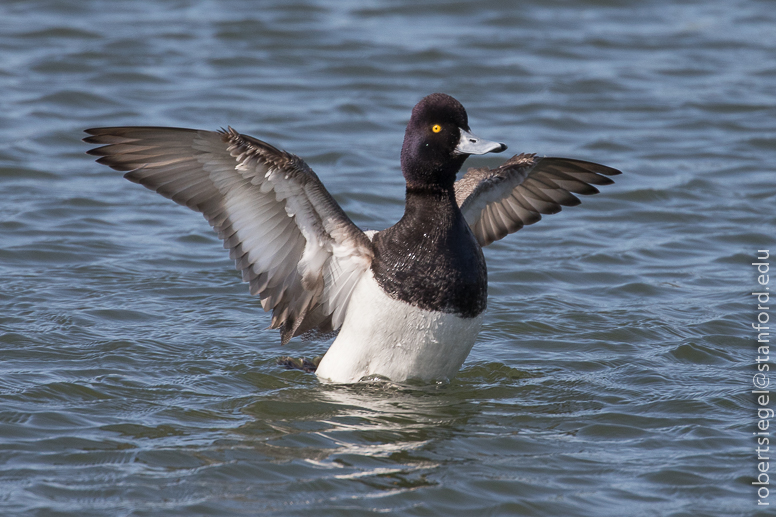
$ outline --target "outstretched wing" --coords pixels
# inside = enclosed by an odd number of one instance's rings
[[[586,161],[561,158],[536,158],[535,154],[518,154],[495,169],[483,168],[470,168],[464,176],[455,183],[456,200],[466,220],[482,247],[541,219],[541,214],[553,214],[559,212],[562,206],[574,206],[580,204],[580,200],[572,194],[592,195],[600,192],[593,185],[608,185],[614,182],[608,177],[621,174],[619,170]]]
[[[369,268],[373,255],[371,241],[348,217],[327,191],[316,175],[302,159],[259,140],[238,133],[231,128],[217,132],[175,128],[140,127],[88,128],[86,142],[104,145],[87,152],[99,157],[98,162],[127,173],[125,177],[183,205],[202,213],[224,242],[244,280],[250,283],[250,294],[259,294],[264,309],[274,311],[270,328],[279,328],[283,345],[293,337],[309,331],[331,332],[341,326],[351,293],[362,273]]]

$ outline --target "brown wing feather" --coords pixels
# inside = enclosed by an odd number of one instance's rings
[[[353,288],[363,272],[367,270],[372,258],[371,243],[365,234],[354,225],[303,160],[260,140],[240,134],[232,129],[216,132],[176,128],[141,127],[89,128],[86,142],[103,146],[87,151],[99,162],[120,171],[127,171],[125,177],[204,215],[223,241],[252,294],[260,294],[263,308],[274,311],[270,328],[279,328],[284,345],[291,337],[310,331],[331,332],[340,326]]]
[[[456,200],[472,230],[481,245],[485,246],[541,219],[541,214],[553,214],[559,212],[563,206],[577,206],[581,201],[573,194],[590,195],[600,192],[593,185],[603,186],[614,183],[609,177],[621,174],[619,170],[595,163],[565,158],[536,158],[536,154],[518,154],[495,169],[483,168],[471,168],[455,185]]]

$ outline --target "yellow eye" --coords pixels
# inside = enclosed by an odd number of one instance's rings
[[[439,124],[434,124],[431,129],[434,133],[438,133],[441,132],[442,128]]]

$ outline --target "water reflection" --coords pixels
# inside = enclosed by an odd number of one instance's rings
[[[430,445],[434,440],[447,437],[455,428],[463,425],[479,411],[478,405],[458,396],[456,391],[444,385],[417,387],[398,386],[390,383],[378,383],[353,386],[330,386],[315,384],[309,387],[282,391],[243,408],[243,412],[255,418],[237,429],[238,433],[259,438],[263,443],[264,453],[277,460],[300,458],[316,461],[335,461],[339,458],[359,456],[374,458],[405,458],[413,451],[421,450]]]
[[[273,461],[285,463],[295,475],[307,478],[328,479],[332,482],[355,481],[359,491],[367,490],[369,497],[384,496],[437,484],[428,476],[449,460],[446,456],[435,451],[439,444],[448,440],[472,418],[479,414],[480,407],[456,390],[444,385],[437,386],[411,387],[380,383],[352,386],[329,386],[313,382],[308,385],[278,392],[244,407],[242,412],[254,418],[234,431],[241,435],[240,446],[249,447]]]

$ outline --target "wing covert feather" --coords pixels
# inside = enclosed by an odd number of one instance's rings
[[[356,227],[324,187],[317,176],[301,158],[231,129],[215,132],[176,128],[140,127],[90,128],[85,142],[102,145],[87,152],[98,157],[98,162],[124,172],[127,179],[140,184],[180,204],[202,213],[223,241],[244,281],[249,282],[251,294],[259,294],[264,310],[273,312],[270,328],[279,328],[283,345],[292,337],[311,331],[329,333],[341,326],[353,288],[370,265],[373,255],[370,239]]]
[[[595,185],[602,186],[614,183],[609,177],[621,174],[619,170],[595,163],[565,158],[537,158],[535,154],[518,154],[495,169],[484,168],[470,168],[464,176],[455,183],[456,200],[466,220],[481,246],[485,246],[541,219],[542,214],[553,214],[559,212],[563,206],[577,206],[581,201],[573,194],[588,195],[599,193]]]

